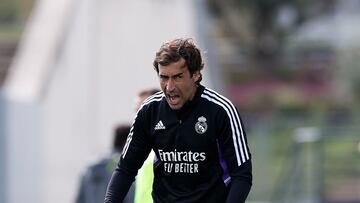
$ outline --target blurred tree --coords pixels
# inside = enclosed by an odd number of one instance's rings
[[[16,51],[19,39],[20,39],[22,31],[29,15],[36,0],[0,0],[0,87],[1,87],[5,79],[13,57]]]
[[[337,0],[319,0],[317,1],[303,0],[222,0],[207,0],[209,7],[220,20],[224,26],[228,36],[235,39],[239,42],[246,57],[251,60],[252,64],[256,67],[260,67],[272,71],[274,68],[281,67],[280,62],[281,57],[284,51],[284,47],[287,36],[295,31],[301,25],[308,20],[319,16],[326,15],[334,9]]]
[[[13,25],[18,23],[23,24],[26,20],[35,2],[35,0],[0,0],[0,25]]]
[[[13,0],[1,0],[0,3],[0,24],[11,24],[15,22],[17,18],[17,2]]]

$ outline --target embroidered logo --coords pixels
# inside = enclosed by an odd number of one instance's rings
[[[208,127],[207,123],[206,122],[206,118],[202,116],[198,118],[198,122],[195,125],[195,130],[198,134],[202,134],[206,132]]]
[[[161,120],[155,125],[154,129],[157,130],[167,129],[164,127],[166,126],[164,126],[162,121]]]

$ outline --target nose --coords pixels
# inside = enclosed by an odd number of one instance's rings
[[[173,80],[173,79],[170,78],[167,82],[166,86],[166,90],[169,92],[173,91],[175,88],[175,84]]]

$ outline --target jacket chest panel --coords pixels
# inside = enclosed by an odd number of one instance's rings
[[[190,150],[205,151],[209,150],[209,146],[214,145],[215,141],[215,136],[212,132],[214,127],[211,122],[211,120],[207,119],[207,115],[203,114],[195,114],[181,120],[173,116],[168,119],[161,119],[161,115],[158,122],[159,124],[160,120],[164,127],[162,129],[158,128],[153,131],[154,140],[155,148],[158,149],[171,150],[175,149],[180,150]]]

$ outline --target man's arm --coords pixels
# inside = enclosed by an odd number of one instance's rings
[[[144,111],[139,111],[136,117],[132,127],[130,131],[125,145],[118,164],[116,168],[113,173],[107,188],[104,203],[118,203],[123,201],[131,185],[134,180],[138,170],[142,165],[151,150],[151,140],[146,130],[146,123],[144,113]]]
[[[245,130],[239,114],[236,108],[230,102],[227,107],[227,111],[220,112],[217,118],[217,122],[219,127],[218,131],[219,137],[219,143],[222,155],[226,162],[229,174],[231,178],[230,189],[226,203],[241,203],[245,202],[251,188],[252,184],[252,169],[251,156],[250,151],[247,145],[247,142]]]
[[[113,173],[106,192],[104,203],[115,203],[122,202],[128,192],[129,189],[131,185],[134,180],[134,177],[120,172],[117,168]]]

